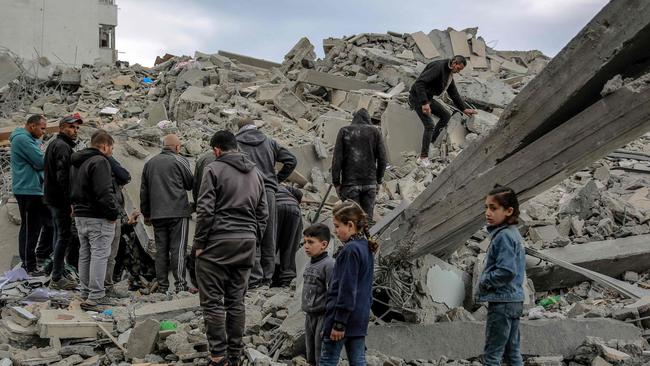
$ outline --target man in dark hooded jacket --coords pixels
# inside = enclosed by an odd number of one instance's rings
[[[252,119],[248,118],[242,118],[237,125],[240,129],[236,137],[240,151],[245,152],[263,176],[267,199],[269,215],[269,221],[256,254],[256,262],[251,277],[251,287],[257,287],[261,285],[270,285],[272,280],[275,267],[275,258],[277,235],[276,216],[276,193],[278,189],[278,184],[286,180],[296,167],[297,161],[293,154],[257,129]],[[276,175],[275,166],[279,161],[283,166]]]
[[[268,214],[263,177],[246,155],[237,151],[237,142],[234,135],[228,131],[219,131],[212,138],[210,142],[217,160],[205,166],[196,207],[196,227],[194,241],[194,246],[196,253],[196,269],[199,292],[210,350],[213,363],[238,365],[243,347],[242,338],[245,326],[245,309],[244,300],[249,278],[255,259],[256,242],[265,230]]]
[[[361,108],[354,114],[352,124],[341,128],[338,133],[333,154],[332,167],[332,182],[342,200],[350,199],[358,203],[368,215],[369,219],[373,221],[374,206],[377,188],[382,182],[386,166],[386,150],[379,129],[371,124],[367,109]]]

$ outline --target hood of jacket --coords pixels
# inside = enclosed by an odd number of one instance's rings
[[[251,146],[257,146],[263,143],[267,138],[267,136],[257,129],[250,129],[243,131],[239,132],[236,137],[238,143],[242,143]]]
[[[222,155],[218,158],[216,160],[227,164],[233,167],[243,173],[247,173],[254,169],[256,165],[252,161],[247,158],[245,154],[238,152],[231,152]]]
[[[365,108],[360,108],[353,116],[352,124],[371,124],[370,116],[368,112]]]
[[[35,140],[35,139],[25,128],[21,127],[18,128],[17,128],[11,133],[10,137],[10,141],[14,141],[12,140],[17,136],[21,135],[25,135]]]
[[[75,152],[71,155],[71,164],[76,167],[80,166],[87,160],[95,156],[99,155],[103,156],[102,152],[95,148],[88,148]]]

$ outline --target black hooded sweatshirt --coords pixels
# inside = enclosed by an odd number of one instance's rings
[[[228,152],[206,166],[202,178],[196,206],[196,226],[194,242],[194,247],[198,249],[207,249],[218,240],[227,239],[260,239],[265,230],[268,217],[268,211],[263,178],[253,162],[240,152]]]
[[[289,151],[285,148],[281,146],[274,140],[269,138],[260,131],[256,129],[250,129],[238,133],[236,137],[238,144],[240,150],[248,155],[251,160],[263,175],[264,184],[267,189],[271,189],[276,193],[278,188],[278,183],[285,181],[290,175],[296,167],[297,163],[296,157]],[[276,176],[275,167],[276,162],[281,162],[283,165]]]
[[[73,153],[73,149],[76,145],[75,141],[63,133],[59,133],[53,141],[49,143],[44,156],[44,199],[46,203],[52,206],[69,210],[70,202],[70,160]]]
[[[74,209],[74,216],[79,217],[100,218],[115,221],[120,213],[116,198],[115,188],[112,173],[111,166],[108,158],[95,148],[87,148],[80,151],[73,153],[71,157],[71,170],[70,174],[71,190],[71,199]]]
[[[379,129],[370,124],[370,117],[366,109],[362,108],[354,114],[352,124],[344,127],[339,130],[333,154],[332,169],[332,182],[334,186],[376,185],[382,182],[387,163],[385,146]]]

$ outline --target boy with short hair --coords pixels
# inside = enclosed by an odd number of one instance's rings
[[[305,329],[307,360],[310,365],[318,365],[320,356],[322,337],[321,335],[325,311],[327,290],[335,262],[333,258],[328,256],[327,249],[331,236],[329,228],[323,224],[315,224],[304,230],[304,248],[305,252],[312,260],[307,264],[303,275],[304,281],[302,293],[302,310],[306,313],[305,324]]]

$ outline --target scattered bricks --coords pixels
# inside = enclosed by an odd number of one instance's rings
[[[158,332],[160,329],[160,324],[157,320],[151,319],[147,319],[144,321],[136,324],[132,331],[127,344],[127,354],[124,356],[128,359],[137,358],[142,358],[153,351],[158,337]]]

